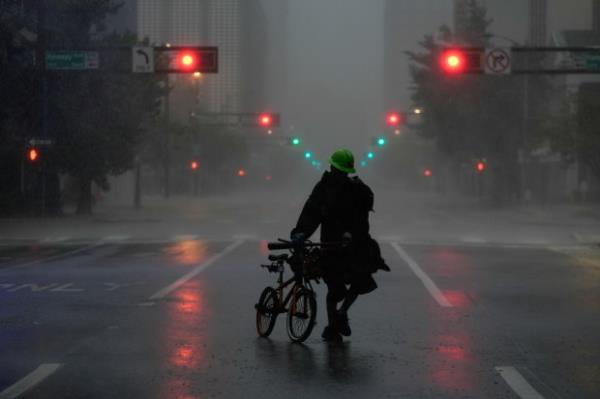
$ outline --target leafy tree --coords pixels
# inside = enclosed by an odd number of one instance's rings
[[[438,66],[439,49],[441,45],[458,44],[466,46],[485,47],[490,37],[488,29],[492,21],[487,18],[486,8],[474,0],[467,2],[462,29],[458,32],[453,32],[447,27],[441,27],[437,39],[432,36],[426,36],[420,44],[423,52],[407,52],[411,67],[411,73],[414,83],[412,100],[427,110],[420,133],[427,137],[435,138],[439,152],[449,159],[454,171],[458,173],[460,165],[471,162],[475,159],[486,158],[492,173],[493,181],[491,194],[498,204],[502,204],[509,194],[518,192],[518,175],[517,152],[520,141],[522,110],[515,98],[523,94],[521,81],[511,76],[496,77],[467,75],[461,76],[446,76]]]

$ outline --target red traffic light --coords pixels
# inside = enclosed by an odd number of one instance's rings
[[[464,52],[460,50],[447,50],[442,53],[440,61],[442,70],[447,73],[458,74],[464,72],[466,68],[466,57]]]
[[[264,114],[260,114],[258,120],[259,125],[265,127],[271,127],[271,126],[273,123],[273,117],[271,114],[265,113]]]
[[[246,171],[243,169],[239,169],[237,173],[239,177],[244,177],[246,175]]]
[[[195,170],[194,171],[198,169],[199,167],[199,163],[196,161],[191,161],[190,166],[191,170]]]
[[[432,172],[431,169],[427,168],[426,168],[423,173],[424,176],[426,177],[430,177],[432,176]]]
[[[37,149],[35,148],[30,148],[28,152],[28,157],[29,161],[33,162],[37,161],[39,157],[39,153]]]
[[[481,161],[480,161],[476,163],[475,168],[478,173],[483,173],[485,170],[487,166],[485,162]]]
[[[184,72],[191,72],[189,73],[196,72],[199,68],[200,61],[199,59],[199,55],[197,52],[188,50],[182,50],[177,53],[176,60],[176,65],[178,69]]]
[[[401,117],[399,113],[395,112],[394,112],[387,114],[386,121],[388,126],[397,126],[399,125],[401,121]]]

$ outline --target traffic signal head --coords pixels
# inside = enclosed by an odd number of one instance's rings
[[[312,153],[310,151],[306,151],[304,154],[304,157],[307,159],[311,159],[312,157]]]
[[[273,118],[271,114],[265,113],[261,114],[260,113],[258,120],[259,125],[263,127],[269,127],[271,126],[273,122]]]
[[[478,161],[475,165],[475,170],[479,173],[483,173],[485,170],[487,166],[485,162],[486,161]]]
[[[366,167],[367,165],[367,161],[363,160],[360,161],[360,166],[362,167]]]
[[[461,73],[465,71],[467,61],[465,53],[460,50],[452,49],[450,50],[446,50],[442,52],[440,60],[441,67],[444,72],[452,74],[457,74]]]
[[[182,72],[194,73],[198,71],[200,64],[200,57],[198,52],[190,50],[182,50],[177,53],[176,58],[176,64],[177,68]]]
[[[28,152],[28,158],[31,163],[36,162],[39,158],[39,151],[36,149],[38,148],[30,148]]]
[[[294,138],[291,138],[291,144],[294,146],[298,146],[302,143],[301,142],[300,138],[296,137],[292,137]]]
[[[237,173],[238,176],[240,177],[244,177],[246,175],[246,171],[243,169],[239,169]]]
[[[199,165],[200,164],[196,161],[191,161],[190,164],[190,169],[194,171],[198,169]]]
[[[386,139],[384,137],[381,137],[377,138],[376,142],[378,146],[383,147],[386,143]]]
[[[426,177],[430,177],[432,176],[432,172],[431,169],[427,168],[425,168],[423,174]]]
[[[374,152],[370,151],[367,154],[367,158],[369,159],[373,159],[375,155]]]
[[[395,127],[399,125],[401,121],[401,117],[399,113],[395,112],[392,112],[386,115],[386,122],[388,126]]]

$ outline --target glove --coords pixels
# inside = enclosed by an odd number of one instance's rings
[[[300,232],[295,232],[291,234],[291,239],[295,244],[304,242],[306,238],[306,236],[304,233]]]

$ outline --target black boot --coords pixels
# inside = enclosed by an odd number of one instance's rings
[[[323,331],[322,335],[321,335],[324,340],[328,342],[342,342],[342,337],[336,330],[336,329],[331,326],[327,325]]]
[[[347,316],[347,313],[343,312],[337,312],[336,317],[336,321],[335,325],[337,332],[338,332],[344,336],[350,336],[351,334],[351,329],[349,325],[349,320]]]

